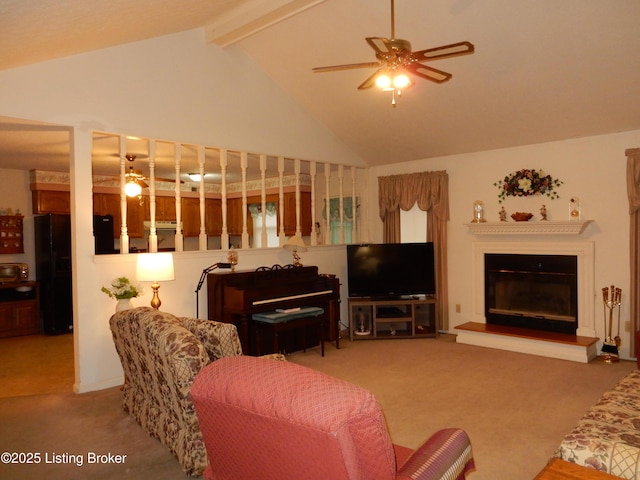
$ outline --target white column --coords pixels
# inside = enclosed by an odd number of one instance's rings
[[[247,213],[248,209],[247,202],[247,152],[243,151],[240,156],[241,164],[242,190],[242,234],[241,236],[242,248],[249,248],[249,238],[247,226]]]
[[[316,222],[315,199],[315,188],[316,168],[316,164],[315,160],[310,162],[311,200],[311,234],[310,245],[317,245],[317,235]]]
[[[175,158],[175,200],[176,220],[175,249],[177,251],[184,251],[184,239],[182,227],[181,198],[181,185],[180,181],[181,163],[181,144],[174,144]]]
[[[343,164],[338,166],[339,190],[339,213],[340,217],[339,238],[339,244],[345,244],[344,231],[344,198],[343,193],[344,185],[344,168]]]
[[[156,199],[155,176],[155,163],[156,145],[155,140],[151,139],[149,142],[149,193],[150,223],[150,231],[148,241],[148,251],[153,253],[158,251],[158,242],[156,226]]]
[[[221,184],[221,208],[222,218],[221,249],[225,250],[229,248],[229,237],[227,223],[227,199],[226,176],[226,172],[228,157],[228,153],[226,149],[220,149]]]
[[[120,247],[120,254],[129,254],[129,239],[126,221],[127,221],[127,199],[125,191],[126,179],[126,141],[126,137],[122,135],[120,137],[120,183],[121,213],[121,224]]]
[[[325,241],[326,246],[331,244],[331,233],[330,210],[330,175],[331,165],[327,163],[324,164],[325,186],[325,200],[326,218]]]
[[[266,178],[266,155],[262,154],[260,156],[261,189],[261,216],[262,220],[261,237],[261,248],[266,248],[268,240],[266,222]]]
[[[296,221],[296,225],[295,236],[302,237],[301,229],[300,214],[301,216],[300,201],[300,179],[301,167],[299,159],[295,159],[294,162],[295,184],[295,207]]]
[[[199,146],[197,151],[199,172],[200,176],[199,189],[199,210],[200,222],[199,245],[199,250],[203,251],[207,250],[207,238],[205,222],[205,185],[204,181],[205,165],[205,150],[203,146]]]
[[[358,211],[357,206],[356,183],[356,169],[353,165],[351,168],[352,186],[352,235],[351,242],[355,243],[359,241],[359,238],[357,224],[357,215]]]
[[[284,157],[278,157],[278,164],[279,186],[279,199],[278,203],[279,209],[278,215],[279,231],[279,244],[281,248],[284,245],[286,241],[284,226],[284,184],[283,186],[284,178]]]

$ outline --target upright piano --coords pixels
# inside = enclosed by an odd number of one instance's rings
[[[236,324],[244,353],[254,354],[257,350],[253,342],[251,315],[255,313],[306,306],[322,307],[325,312],[325,327],[324,338],[328,341],[335,341],[339,347],[340,297],[339,281],[334,275],[318,274],[318,266],[304,266],[300,267],[275,265],[271,267],[261,267],[254,271],[208,273],[207,279],[208,313],[209,319]],[[288,345],[287,351],[295,351],[298,346],[293,338]]]

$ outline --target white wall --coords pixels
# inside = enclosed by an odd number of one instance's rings
[[[472,205],[475,200],[483,200],[485,204],[485,218],[489,221],[499,221],[498,212],[503,204],[509,214],[518,211],[532,212],[539,221],[540,206],[545,203],[551,220],[568,220],[569,197],[576,196],[581,199],[583,218],[595,220],[578,240],[593,241],[596,246],[595,287],[594,296],[597,334],[601,339],[605,337],[601,303],[601,288],[613,284],[623,289],[621,313],[623,326],[629,318],[629,301],[628,297],[630,276],[629,253],[629,219],[626,186],[626,149],[640,146],[640,130],[623,133],[444,157],[371,168],[369,185],[377,185],[377,177],[412,172],[446,170],[449,176],[450,221],[448,226],[449,312],[451,327],[473,320],[470,267],[472,263],[472,241],[491,241],[491,237],[475,238],[464,225],[473,219]],[[508,197],[502,204],[498,204],[498,188],[492,185],[508,174],[523,168],[541,169],[564,182],[558,189],[560,199],[552,200],[545,196],[520,198]],[[374,225],[370,231],[381,241],[381,222],[376,208],[368,219]],[[576,241],[576,237],[534,236],[532,241]],[[621,355],[629,357],[629,332],[622,332]],[[370,202],[377,202],[377,186],[370,193]],[[455,304],[461,305],[461,313],[455,313]]]
[[[340,143],[325,127],[309,116],[239,50],[233,47],[225,50],[206,43],[201,29],[177,34],[0,72],[0,115],[74,126],[74,147],[71,160],[74,285],[74,330],[76,369],[75,391],[82,392],[113,386],[122,382],[122,373],[107,323],[116,304],[99,290],[114,278],[123,275],[134,277],[133,257],[93,257],[91,202],[91,130],[151,137],[172,141],[238,149],[297,158],[363,166],[363,161]],[[180,315],[193,315],[195,311],[195,288],[202,269],[222,259],[215,253],[186,253],[176,255],[177,281],[161,289],[164,309]],[[323,272],[344,276],[344,251],[340,248],[323,247],[303,255],[304,264],[318,264]],[[245,255],[240,251],[241,266],[251,267],[291,262],[280,248]],[[206,312],[206,299],[203,294],[200,313]],[[145,304],[150,298],[148,294],[139,304]]]

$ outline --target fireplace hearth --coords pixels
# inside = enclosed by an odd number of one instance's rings
[[[572,255],[502,254],[485,254],[484,265],[485,318],[487,324],[502,325],[561,333],[576,334],[578,309],[577,304],[577,257]]]

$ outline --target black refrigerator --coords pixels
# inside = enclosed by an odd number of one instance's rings
[[[50,215],[34,216],[35,232],[36,280],[40,283],[40,311],[44,333],[51,334],[71,333],[73,328],[72,285],[71,242],[71,224],[69,215]]]

